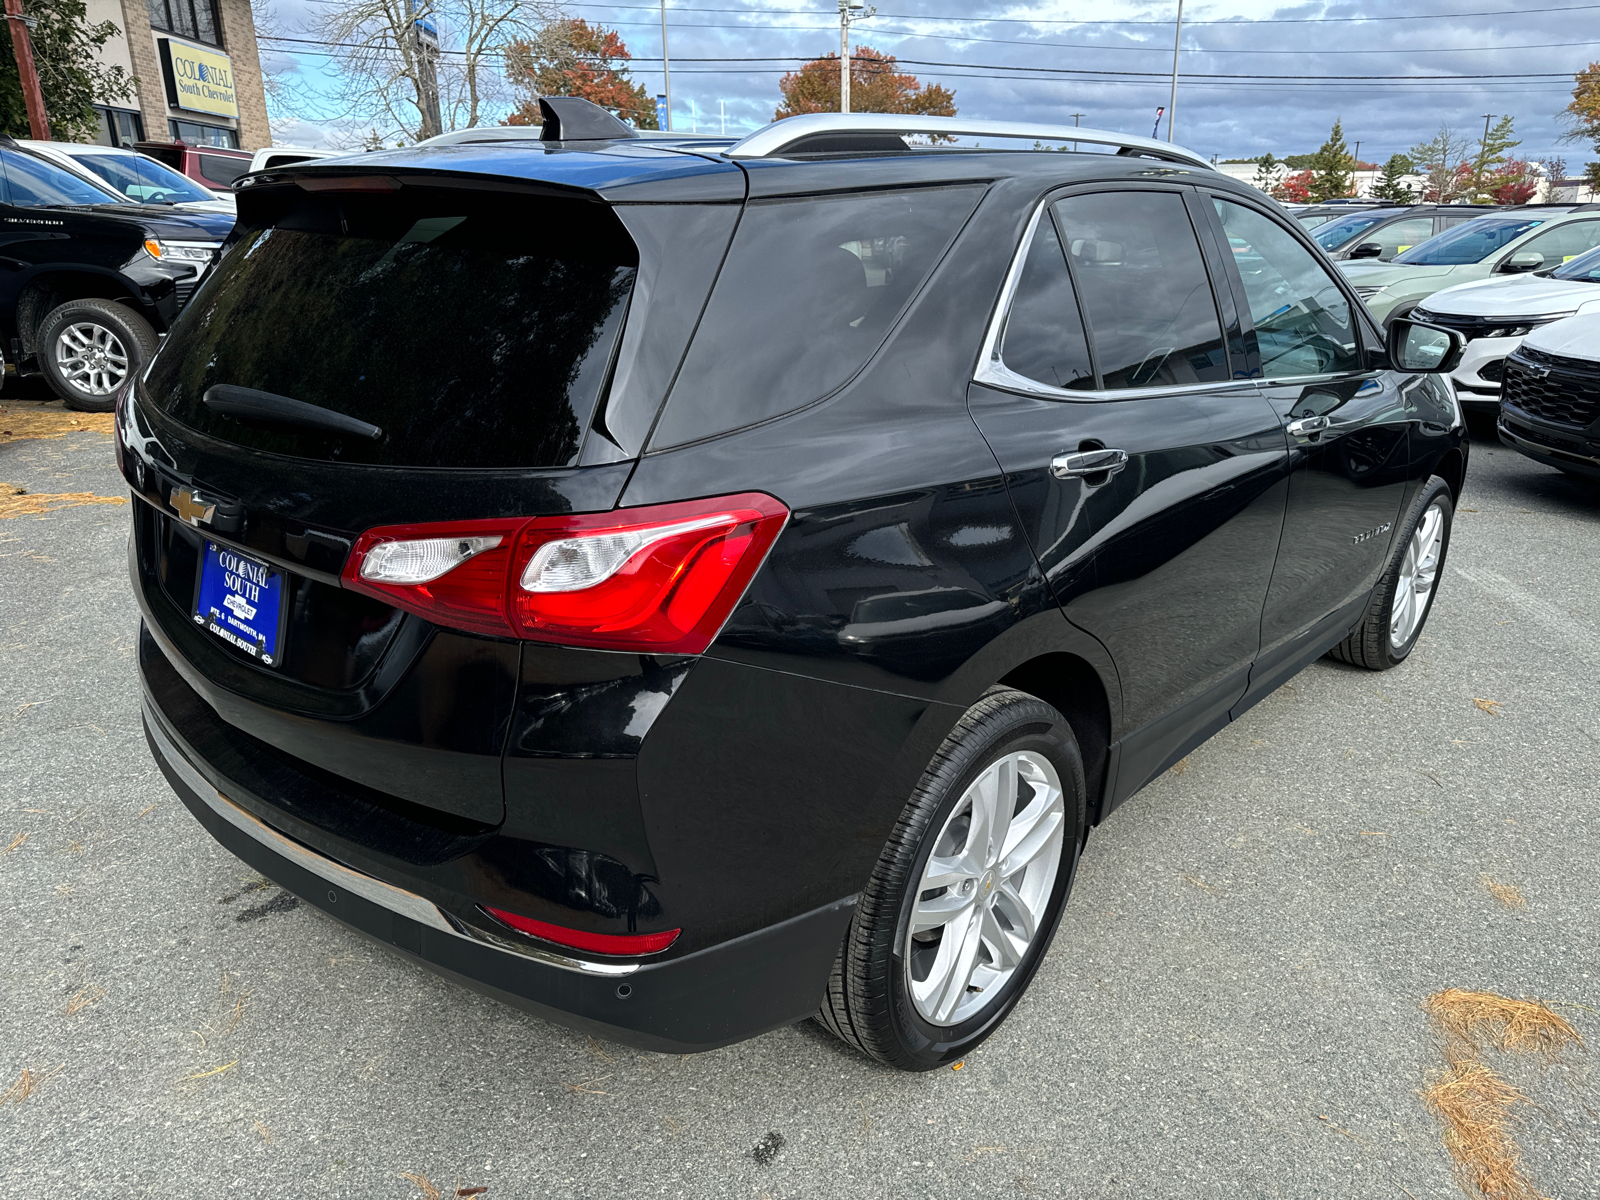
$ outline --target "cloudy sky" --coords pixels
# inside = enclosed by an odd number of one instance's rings
[[[1176,139],[1203,154],[1227,158],[1312,151],[1325,138],[1335,115],[1363,159],[1379,161],[1424,139],[1445,123],[1477,137],[1487,113],[1513,115],[1525,157],[1565,156],[1576,165],[1586,160],[1585,148],[1558,142],[1573,72],[1600,58],[1600,3],[1553,0],[1372,0],[1284,5],[1262,0],[1185,2]],[[953,88],[960,112],[975,116],[1067,124],[1080,112],[1082,125],[1147,134],[1169,91],[1176,2],[1144,4],[1129,0],[1008,5],[1002,0],[879,0],[879,13],[856,26],[855,41],[898,57],[923,80]],[[811,0],[668,0],[675,128],[709,131],[749,129],[771,120],[782,70],[838,48],[837,6]],[[642,0],[563,4],[568,13],[618,30],[635,58],[634,77],[653,93],[662,91],[659,7]],[[305,55],[283,60],[314,93],[337,59]],[[316,0],[270,0],[282,31],[292,34]],[[296,142],[319,138],[317,123],[282,127]]]

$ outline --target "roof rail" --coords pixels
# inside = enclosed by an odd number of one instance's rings
[[[887,148],[872,144],[872,135],[902,136],[909,135],[1007,137],[1057,142],[1066,141],[1118,147],[1119,154],[1155,158],[1184,165],[1213,169],[1205,158],[1178,145],[1149,138],[1088,128],[963,118],[944,118],[897,114],[815,113],[785,118],[749,134],[725,151],[732,158],[764,158],[805,151],[804,142],[815,141],[817,150],[826,152],[848,146],[851,139],[860,139],[862,149]]]

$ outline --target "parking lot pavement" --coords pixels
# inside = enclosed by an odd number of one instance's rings
[[[488,1001],[398,961],[260,880],[202,833],[153,766],[139,727],[125,505],[89,504],[0,520],[0,882],[5,944],[0,1003],[0,1091],[29,1075],[33,1094],[0,1104],[0,1177],[9,1195],[414,1198],[486,1186],[488,1200],[528,1197],[1318,1197],[1432,1200],[1456,1193],[1437,1128],[1416,1094],[1441,1057],[1418,1002],[1447,985],[1546,999],[1592,1040],[1600,1039],[1600,821],[1600,492],[1482,442],[1478,444],[1433,620],[1411,662],[1383,676],[1319,662],[1128,803],[1092,835],[1060,934],[1032,990],[1005,1027],[959,1069],[909,1077],[862,1061],[809,1023],[702,1056],[661,1056],[596,1042]],[[1491,1060],[1531,1095],[1516,1128],[1531,1176],[1556,1200],[1600,1196],[1595,1089],[1583,1055],[1551,1068]],[[122,495],[103,433],[0,444],[0,480],[36,493]],[[1524,908],[1495,899],[1488,882],[1519,888]]]

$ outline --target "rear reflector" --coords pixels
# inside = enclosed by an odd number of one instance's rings
[[[556,925],[482,905],[484,911],[519,932],[570,948],[611,955],[638,955],[656,953],[668,948],[679,936],[681,929],[646,934],[614,935],[585,932]]]
[[[702,653],[719,633],[789,516],[785,505],[762,493],[745,494],[583,515],[383,527],[363,533],[344,568],[344,584],[443,625],[485,633],[584,647],[665,653]]]

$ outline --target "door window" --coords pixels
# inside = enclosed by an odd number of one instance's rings
[[[1081,317],[1062,247],[1048,212],[1039,220],[1005,323],[1000,354],[1005,366],[1013,372],[1052,387],[1067,389],[1093,389],[1094,377]]]
[[[1563,224],[1538,235],[1517,248],[1517,252],[1531,252],[1543,255],[1545,268],[1557,267],[1600,244],[1600,220],[1584,220]]]
[[[1054,204],[1066,243],[1105,389],[1188,385],[1228,380],[1229,374],[1219,318],[1204,261],[1182,197],[1174,192],[1101,192],[1069,197]]]
[[[1258,343],[1263,373],[1268,379],[1358,371],[1361,365],[1355,324],[1348,301],[1323,266],[1286,230],[1263,214],[1239,204],[1218,199],[1213,202],[1222,221],[1245,292]]]
[[[1433,220],[1430,216],[1395,222],[1379,230],[1371,237],[1358,240],[1357,245],[1362,241],[1377,241],[1383,248],[1379,258],[1386,261],[1433,236]]]
[[[5,200],[10,204],[28,207],[53,207],[92,205],[126,202],[123,197],[102,189],[72,173],[40,159],[12,150],[0,150],[0,162],[7,184]]]

